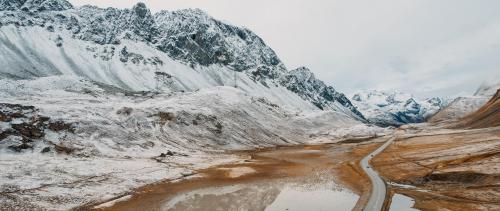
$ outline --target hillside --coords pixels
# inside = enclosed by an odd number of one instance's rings
[[[458,97],[437,113],[427,121],[433,123],[454,122],[476,111],[484,105],[494,96],[496,92],[500,87],[500,83],[497,78],[483,83],[476,91],[473,96],[464,96]]]
[[[457,124],[457,127],[474,128],[480,128],[495,127],[500,126],[500,88],[493,97],[484,105],[474,112],[461,119]]]

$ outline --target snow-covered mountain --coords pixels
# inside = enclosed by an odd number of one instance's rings
[[[390,125],[396,126],[411,123],[421,123],[447,105],[447,101],[438,97],[420,100],[411,95],[400,92],[390,92],[370,90],[370,91],[364,91],[353,94],[351,99],[356,108],[366,117],[369,122],[379,125],[387,126]]]
[[[139,3],[131,9],[100,8],[93,6],[86,6],[75,8],[65,0],[4,1],[0,5],[0,44],[0,63],[4,66],[0,70],[0,77],[14,79],[28,79],[58,75],[69,75],[82,77],[101,84],[134,91],[189,91],[216,86],[234,86],[251,94],[266,97],[275,102],[299,109],[328,109],[340,112],[360,120],[365,118],[356,110],[344,96],[314,77],[310,81],[311,72],[305,68],[289,72],[272,49],[267,46],[264,41],[248,29],[233,26],[214,19],[199,9],[188,9],[170,12],[165,10],[153,15],[143,3]],[[294,80],[301,84],[292,84],[286,80]],[[307,93],[302,90],[297,87],[307,87]]]
[[[167,178],[181,178],[197,169],[234,160],[231,156],[218,153],[227,150],[338,140],[355,136],[365,137],[384,133],[385,129],[364,124],[365,119],[344,95],[316,78],[310,70],[303,68],[289,71],[274,52],[256,35],[247,29],[233,26],[214,19],[198,9],[159,12],[153,15],[142,2],[130,9],[100,8],[92,6],[74,7],[66,0],[0,0],[0,162],[0,191],[9,195],[0,195],[0,208],[19,210],[68,210],[80,205],[108,200],[143,185]]]
[[[338,92],[332,87],[326,85],[323,81],[316,79],[313,73],[307,67],[301,67],[290,71],[283,75],[280,79],[280,83],[293,92],[296,93],[304,99],[312,103],[319,108],[325,110],[342,110],[347,113],[354,113],[358,119],[363,120],[364,118],[362,114],[353,106],[348,98],[343,94]]]

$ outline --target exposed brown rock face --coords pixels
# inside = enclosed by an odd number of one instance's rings
[[[52,120],[48,117],[39,114],[39,111],[34,107],[15,104],[0,103],[0,121],[10,123],[8,127],[0,129],[0,141],[4,141],[10,136],[18,142],[8,144],[8,149],[16,152],[20,152],[26,149],[32,149],[36,142],[42,140],[45,136],[46,129],[58,132],[66,131],[72,133],[76,132],[73,124],[58,120]],[[56,151],[62,151],[66,152],[69,150],[59,150],[56,145]]]
[[[12,128],[22,135],[27,137],[30,138],[39,138],[44,136],[45,135],[43,131],[43,129],[40,124],[33,124],[22,122],[24,123],[16,124],[12,124]]]

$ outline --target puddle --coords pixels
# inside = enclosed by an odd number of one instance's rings
[[[161,210],[177,211],[184,210],[198,211],[199,210],[253,210],[282,211],[287,210],[291,211],[314,210],[320,211],[323,210],[352,210],[357,202],[359,196],[346,189],[340,187],[334,183],[322,181],[316,178],[309,181],[272,181],[233,185],[214,188],[208,188],[191,191],[175,197],[162,205]]]
[[[415,201],[413,198],[408,197],[404,195],[398,194],[394,194],[394,197],[393,195],[392,200],[389,211],[417,211],[419,210],[411,207],[414,205]]]
[[[338,211],[347,210],[352,210],[354,207],[359,197],[356,195],[346,190],[333,190],[329,189],[319,190],[304,190],[287,187],[285,187],[279,194],[273,203],[264,210],[269,211],[281,211],[286,210],[293,211],[314,210],[321,211],[340,210]]]
[[[251,151],[244,154],[243,158],[246,162],[223,165],[196,171],[198,177],[149,185],[137,190],[129,200],[117,202],[113,206],[100,209],[112,211],[142,210],[197,211],[256,210],[280,211],[307,210],[352,210],[358,203],[359,195],[339,184],[338,175],[338,170],[342,164],[355,158],[346,156],[344,148],[326,144],[314,146],[285,147],[277,149]]]

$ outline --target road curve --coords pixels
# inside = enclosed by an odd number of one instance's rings
[[[392,137],[381,146],[371,153],[369,154],[360,161],[360,164],[362,168],[370,178],[372,185],[372,189],[370,197],[363,209],[363,211],[381,211],[385,200],[386,192],[386,188],[385,183],[380,177],[376,171],[372,168],[369,162],[372,158],[381,152],[386,148],[396,139]]]

